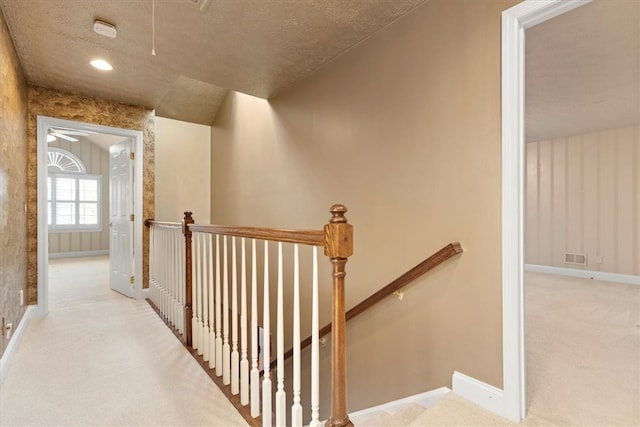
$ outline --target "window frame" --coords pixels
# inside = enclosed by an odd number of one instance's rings
[[[84,164],[78,157],[67,151],[62,149],[56,148],[54,151],[58,152],[68,157],[78,164],[82,172],[75,171],[67,172],[63,171],[49,170],[47,176],[47,216],[48,230],[51,232],[102,232],[102,175],[87,174]],[[56,205],[59,203],[66,203],[73,204],[74,220],[74,224],[57,224],[56,211]],[[73,199],[69,200],[59,200],[56,193],[57,179],[60,179],[74,179],[74,192]],[[95,201],[80,200],[80,180],[94,181],[96,184],[97,193]],[[81,204],[96,204],[97,222],[94,224],[80,224],[81,214],[80,216]],[[50,150],[55,147],[49,147]]]

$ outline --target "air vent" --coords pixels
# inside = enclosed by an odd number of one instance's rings
[[[565,253],[564,256],[564,262],[565,264],[576,265],[586,266],[587,264],[587,255],[585,254],[569,253]]]
[[[195,7],[201,11],[204,12],[209,5],[211,1],[212,0],[185,0],[186,2],[194,7]]]

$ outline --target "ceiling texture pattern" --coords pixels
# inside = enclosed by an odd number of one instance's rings
[[[525,78],[526,82],[525,107],[525,137],[528,142],[547,140],[558,137],[584,134],[600,130],[625,127],[640,124],[640,0],[597,0],[526,30]]]
[[[429,0],[154,0],[0,0],[0,5],[29,83],[155,109],[157,115],[207,125],[211,124],[228,90],[268,99],[306,78],[333,59]],[[526,140],[535,141],[640,123],[640,0],[597,0],[527,30],[526,61]],[[113,39],[96,34],[92,27],[96,19],[115,25],[119,34]],[[88,63],[96,57],[105,58],[115,69],[106,73],[95,70]],[[151,55],[154,30],[156,56]]]
[[[0,5],[29,83],[155,109],[156,115],[210,125],[227,91],[232,90],[267,99],[300,81],[334,58],[426,1],[418,0],[155,0],[155,13],[152,0],[0,0]],[[93,24],[96,19],[115,25],[118,33],[115,39],[95,34]],[[110,72],[100,72],[90,66],[88,61],[98,57],[108,60],[115,69]],[[155,27],[155,57],[151,52]]]

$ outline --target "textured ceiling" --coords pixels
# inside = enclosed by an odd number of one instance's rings
[[[624,127],[640,123],[640,0],[607,0],[593,2],[528,29],[526,33],[526,95],[525,137],[527,141],[540,141],[562,136],[577,135],[605,129]]]
[[[309,75],[330,60],[421,4],[424,0],[210,0],[201,11],[195,0],[155,0],[155,56],[151,56],[152,42],[152,0],[0,0],[0,5],[28,80],[32,84],[59,89],[156,109],[157,115],[210,125],[228,89],[264,98],[270,98]],[[112,39],[93,33],[93,23],[96,18],[117,26],[118,36]],[[110,73],[98,72],[89,65],[89,60],[98,57],[106,59],[115,67]]]

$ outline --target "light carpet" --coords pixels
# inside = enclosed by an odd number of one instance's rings
[[[577,426],[640,426],[640,286],[571,277],[528,272],[526,276],[525,296],[527,387],[527,418],[524,423],[534,422],[538,425]]]
[[[103,256],[72,260],[51,260],[50,265],[50,313],[45,317],[32,320],[17,351],[12,366],[0,390],[0,426],[32,425],[38,426],[243,426],[247,424],[145,301],[132,300],[110,290],[108,284],[108,264]]]
[[[425,426],[563,426],[624,427],[640,426],[640,286],[594,280],[534,273],[526,273],[525,300],[527,384],[527,417],[518,425],[467,401],[453,393],[449,393],[434,406],[419,413],[413,407],[394,415],[379,413],[358,419],[360,425],[375,427],[406,426],[416,427]]]
[[[94,282],[99,266],[86,259],[84,269],[76,270],[72,279],[64,279],[64,261],[51,262],[51,315],[32,321],[0,393],[0,425],[181,425],[238,426],[247,425],[146,303],[129,299],[109,290],[106,281],[99,286]],[[520,424],[526,426],[640,426],[640,287],[636,286],[527,272],[526,280],[527,418]],[[506,426],[517,425],[461,398],[452,392],[420,416],[413,407],[393,421],[371,416],[364,425],[457,426]],[[92,283],[97,287],[93,291],[77,285]]]

